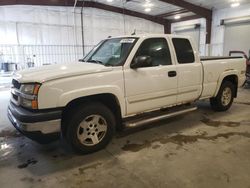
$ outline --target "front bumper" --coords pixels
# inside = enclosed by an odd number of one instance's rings
[[[61,124],[61,117],[62,111],[61,109],[51,110],[40,111],[32,112],[24,109],[11,103],[10,102],[8,109],[8,117],[9,119],[17,130],[29,138],[36,141],[40,143],[46,143],[54,140],[58,138],[60,134]]]

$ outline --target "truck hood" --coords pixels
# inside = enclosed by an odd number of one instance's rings
[[[98,64],[83,62],[80,62],[76,63],[65,64],[53,65],[49,65],[37,68],[32,68],[15,73],[14,78],[15,79],[19,81],[21,83],[25,83],[36,82],[41,83],[52,80],[61,78],[91,74],[111,71],[114,69],[111,67],[106,67],[102,65]]]

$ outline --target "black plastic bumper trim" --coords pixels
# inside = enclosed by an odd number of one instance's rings
[[[26,123],[33,123],[37,122],[48,121],[52,120],[61,119],[62,113],[62,109],[44,110],[38,110],[34,112],[29,111],[21,107],[17,106],[11,102],[10,103],[8,107],[8,108],[16,119],[21,122]]]

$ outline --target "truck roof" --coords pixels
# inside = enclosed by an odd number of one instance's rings
[[[190,39],[192,37],[182,35],[168,34],[145,34],[147,33],[143,34],[129,35],[125,35],[110,37],[111,38],[122,38],[131,37],[140,38],[153,37],[151,38],[156,37],[171,37],[169,38],[173,37],[177,37]]]

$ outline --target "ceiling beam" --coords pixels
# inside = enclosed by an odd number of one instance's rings
[[[162,18],[172,16],[179,14],[181,14],[189,12],[188,10],[184,9],[181,9],[174,11],[161,14],[155,16],[160,17],[164,17]]]
[[[5,5],[34,5],[51,6],[73,6],[74,4],[74,0],[3,0],[5,1],[0,1],[0,6]]]
[[[212,10],[196,5],[193,4],[183,0],[161,0],[159,1],[174,5],[176,6],[181,7],[190,11],[202,17],[210,19],[212,18]]]

